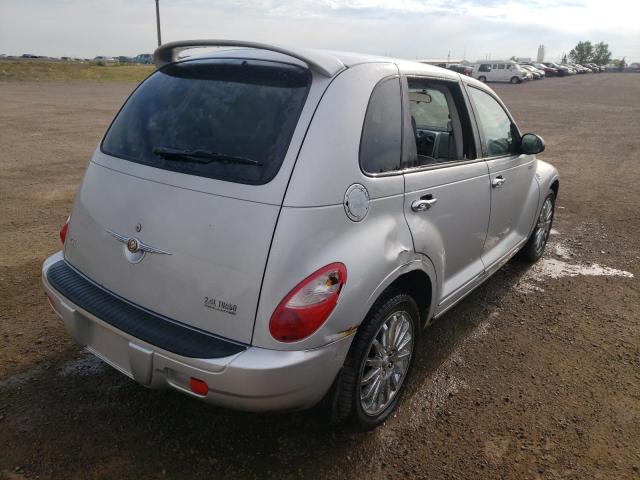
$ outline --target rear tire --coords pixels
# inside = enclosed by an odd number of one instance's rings
[[[343,366],[333,386],[329,402],[331,421],[335,424],[351,424],[360,430],[370,430],[382,424],[394,410],[401,396],[413,363],[413,359],[416,349],[419,321],[418,307],[414,299],[410,296],[395,290],[390,290],[377,300],[357,332]]]
[[[542,256],[549,237],[553,222],[555,206],[555,191],[550,190],[546,197],[537,220],[536,225],[532,233],[527,242],[521,251],[522,257],[526,260],[533,263],[540,259]]]

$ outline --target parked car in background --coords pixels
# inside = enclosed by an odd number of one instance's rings
[[[583,64],[575,64],[579,69],[583,69],[581,73],[593,73],[592,69],[587,66]]]
[[[537,69],[531,65],[519,65],[526,70],[527,70],[533,75],[533,79],[541,79],[545,77],[545,73]]]
[[[552,62],[541,62],[546,66],[555,69],[557,72],[557,76],[567,76],[571,74],[569,69],[565,66],[559,65]]]
[[[102,62],[104,63],[109,62],[113,62],[117,61],[112,57],[108,56],[97,56],[92,60],[95,62]]]
[[[149,64],[153,63],[153,55],[151,54],[145,53],[147,54],[140,54],[135,57],[134,60],[136,63],[145,64]]]
[[[545,76],[549,77],[558,76],[558,70],[552,67],[549,67],[541,63],[528,63],[528,65],[531,65],[545,73]]]
[[[473,71],[472,76],[482,82],[500,82],[521,83],[531,78],[530,73],[521,67],[515,62],[511,61],[489,60],[475,62],[473,66]]]
[[[472,67],[460,64],[451,64],[446,67],[448,69],[464,75],[471,76],[472,76],[473,69]]]
[[[364,430],[378,426],[393,413],[417,356],[421,329],[449,310],[519,252],[531,263],[541,258],[551,229],[559,183],[557,169],[535,157],[545,148],[542,138],[519,130],[510,112],[492,89],[470,77],[421,63],[379,57],[278,47],[245,41],[179,41],[159,47],[155,55],[157,69],[132,93],[114,119],[88,165],[70,217],[60,232],[63,249],[44,261],[42,279],[49,301],[75,340],[128,377],[150,388],[170,388],[212,404],[253,411],[288,410],[312,407],[323,399],[335,422],[351,421]],[[203,52],[200,46],[234,46],[223,51]]]

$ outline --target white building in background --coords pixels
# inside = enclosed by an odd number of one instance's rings
[[[539,45],[537,55],[537,62],[539,63],[544,61],[545,53],[545,49],[544,45]]]

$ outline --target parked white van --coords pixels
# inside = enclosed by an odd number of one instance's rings
[[[472,75],[475,78],[483,82],[500,82],[521,83],[527,80],[528,76],[527,72],[514,61],[487,60],[476,62],[473,66],[474,69]]]

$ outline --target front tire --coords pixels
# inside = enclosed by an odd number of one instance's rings
[[[530,262],[535,262],[541,258],[549,237],[553,222],[555,207],[555,193],[552,189],[547,195],[544,202],[537,220],[535,228],[521,252],[524,259]]]
[[[394,410],[400,398],[413,362],[414,353],[416,348],[419,320],[418,308],[414,299],[410,296],[392,289],[376,302],[357,332],[341,372],[336,380],[331,401],[331,419],[333,423],[351,423],[361,430],[370,430],[382,424]]]
[[[511,84],[516,84],[521,83],[521,81],[517,76],[516,78],[515,76],[511,78],[510,81]]]
[[[486,77],[484,76],[479,76],[478,79],[480,82],[485,83],[486,83]]]

